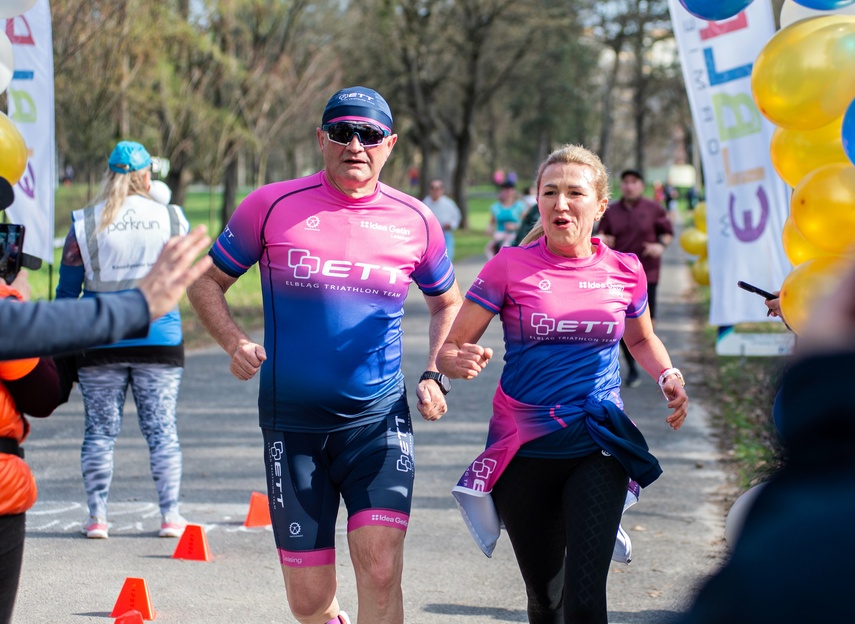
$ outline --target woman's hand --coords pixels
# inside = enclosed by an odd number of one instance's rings
[[[673,410],[672,414],[667,417],[666,421],[675,431],[680,429],[687,417],[689,400],[681,379],[676,375],[670,375],[663,383],[661,388],[663,393],[668,401],[667,407]]]
[[[450,378],[474,379],[486,367],[493,355],[493,349],[472,343],[464,343],[458,348],[447,342],[441,348],[437,359],[438,369]]]

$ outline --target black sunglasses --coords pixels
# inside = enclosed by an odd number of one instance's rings
[[[390,135],[390,131],[373,124],[362,122],[356,122],[343,121],[323,125],[322,130],[327,132],[328,138],[333,142],[342,145],[349,145],[355,135],[363,147],[372,147],[380,145],[386,137]]]

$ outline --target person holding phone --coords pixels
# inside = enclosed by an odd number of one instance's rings
[[[773,293],[774,297],[772,298],[768,298],[764,299],[764,303],[768,310],[767,315],[769,316],[783,318],[781,310],[780,301],[780,291],[776,291]]]
[[[782,467],[767,481],[748,511],[738,538],[725,564],[703,584],[684,614],[674,620],[675,624],[753,624],[760,621],[781,624],[803,624],[807,622],[847,622],[852,618],[851,563],[855,555],[850,520],[855,510],[855,409],[848,391],[855,365],[855,262],[851,261],[835,290],[812,306],[779,387],[779,429],[786,456]]]
[[[180,537],[187,522],[178,512],[182,462],[176,416],[178,395],[184,362],[184,348],[180,314],[177,307],[152,323],[147,336],[87,350],[77,358],[79,386],[84,399],[85,427],[81,455],[82,476],[87,496],[88,518],[83,522],[82,531],[89,539],[107,539],[109,532],[107,506],[113,471],[113,451],[121,426],[126,393],[130,386],[137,408],[139,424],[149,447],[151,473],[156,487],[161,515],[159,537]],[[186,235],[190,226],[179,206],[162,204],[149,197],[152,159],[146,149],[138,142],[120,141],[110,155],[101,190],[91,205],[73,213],[73,222],[65,243],[56,294],[58,298],[86,297],[105,296],[134,288],[150,269],[170,238]]]
[[[770,292],[743,281],[738,281],[736,285],[745,290],[757,294],[764,297],[764,302],[768,310],[767,312],[767,316],[779,317],[783,318],[781,314],[780,301],[780,291]]]

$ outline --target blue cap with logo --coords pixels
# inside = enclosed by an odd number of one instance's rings
[[[123,174],[140,170],[150,166],[152,162],[151,156],[143,146],[139,143],[131,141],[121,141],[115,147],[109,158],[108,164],[111,171]]]
[[[343,89],[334,94],[327,103],[323,113],[322,121],[323,125],[339,120],[351,119],[355,118],[372,120],[378,122],[391,132],[393,120],[389,105],[381,95],[372,89],[360,86],[355,86]]]

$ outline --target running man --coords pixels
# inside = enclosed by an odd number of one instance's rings
[[[339,501],[344,499],[348,515],[348,543],[357,581],[359,622],[375,624],[403,624],[402,570],[404,537],[409,520],[414,472],[412,431],[401,368],[403,303],[412,280],[422,289],[430,314],[427,367],[417,386],[418,410],[426,420],[438,420],[445,412],[449,381],[437,372],[435,358],[462,301],[438,220],[422,202],[377,181],[396,142],[390,107],[379,93],[361,86],[339,90],[327,103],[316,136],[326,164],[323,170],[309,177],[265,185],[245,198],[209,253],[215,264],[188,292],[191,303],[208,331],[231,357],[231,373],[245,381],[260,371],[259,417],[265,443],[265,458],[271,514],[290,610],[301,624],[334,624],[350,622],[337,603],[334,534]],[[256,344],[231,318],[224,294],[255,262],[260,264],[265,324],[264,345]]]

